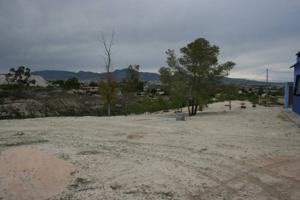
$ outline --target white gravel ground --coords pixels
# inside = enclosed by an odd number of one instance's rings
[[[287,118],[281,107],[259,107],[253,108],[247,103],[247,109],[239,109],[240,102],[233,102],[233,111],[225,111],[224,103],[213,104],[204,112],[194,117],[187,117],[186,121],[175,121],[174,112],[141,115],[110,117],[70,117],[17,120],[0,120],[0,151],[15,148],[16,145],[23,145],[41,152],[54,155],[73,164],[76,169],[69,184],[60,195],[54,196],[50,199],[128,199],[132,200],[149,199],[189,199],[218,200],[241,199],[300,200],[300,129]],[[25,134],[15,134],[20,130]],[[0,184],[5,184],[1,178]]]

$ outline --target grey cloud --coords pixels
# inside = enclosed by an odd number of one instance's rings
[[[101,71],[103,64],[102,50],[99,40],[100,30],[109,35],[112,29],[116,31],[116,39],[113,51],[114,68],[125,67],[130,64],[140,64],[145,71],[157,71],[159,67],[165,65],[165,50],[169,48],[177,50],[189,42],[199,37],[205,37],[214,44],[220,46],[221,52],[220,61],[232,60],[238,64],[231,75],[254,79],[267,65],[275,71],[288,71],[289,64],[293,64],[295,60],[294,54],[299,50],[300,28],[297,24],[300,17],[300,2],[296,0],[250,0],[151,0],[85,0],[0,0],[0,72],[6,72],[8,68],[26,64],[35,70],[46,69],[60,69],[76,71],[80,70]],[[289,76],[277,74],[276,79],[287,80]]]

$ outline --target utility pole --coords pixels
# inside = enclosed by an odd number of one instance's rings
[[[269,71],[267,67],[266,72],[266,85],[267,89],[266,102],[266,106],[270,105],[269,104]]]

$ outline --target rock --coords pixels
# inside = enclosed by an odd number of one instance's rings
[[[121,188],[122,186],[116,183],[110,186],[112,190],[116,190]]]
[[[15,135],[16,136],[21,136],[25,135],[25,133],[21,131],[17,131]]]

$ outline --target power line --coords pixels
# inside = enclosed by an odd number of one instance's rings
[[[288,74],[289,73],[294,73],[291,71],[281,71],[269,69],[270,72],[279,73],[284,73]]]

